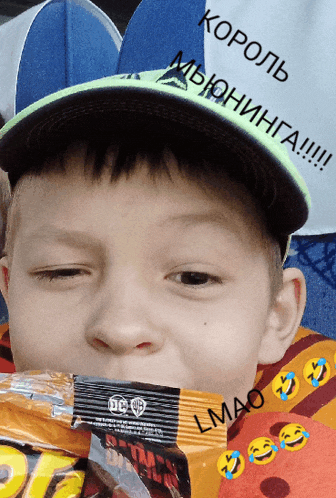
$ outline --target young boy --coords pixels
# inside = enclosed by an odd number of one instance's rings
[[[103,79],[63,90],[37,102],[19,114],[2,129],[0,143],[0,160],[9,177],[14,192],[9,215],[5,255],[2,259],[2,291],[8,304],[12,347],[17,370],[47,369],[223,393],[230,412],[234,413],[237,399],[245,402],[254,384],[258,364],[279,364],[295,337],[305,305],[305,286],[302,272],[293,268],[281,270],[290,235],[306,221],[309,200],[304,183],[277,142],[226,107],[213,102],[176,67],[165,70]],[[290,371],[285,379],[289,385],[274,389],[274,398],[283,404],[298,388],[297,377]]]
[[[181,80],[177,70],[173,69],[127,79],[114,78],[93,82],[86,94],[70,87],[68,97],[55,93],[57,109],[53,113],[43,101],[36,103],[41,108],[23,118],[20,124],[5,127],[2,140],[1,157],[14,189],[6,242],[6,255],[1,262],[10,285],[2,290],[8,302],[12,347],[17,370],[48,369],[161,384],[222,393],[230,407],[234,397],[244,401],[252,388],[258,363],[274,363],[281,359],[295,336],[305,304],[304,278],[299,270],[291,269],[282,272],[281,261],[286,250],[289,226],[296,228],[306,213],[306,191],[281,150],[275,158],[267,157],[262,148],[263,134],[259,133],[260,143],[247,136],[236,151],[234,142],[233,113],[194,94],[198,89],[189,82],[187,92],[171,85]],[[40,125],[28,122],[36,116],[38,121],[63,119],[63,105],[72,113],[73,106],[94,105],[102,110],[79,116],[77,107],[70,119],[65,118],[62,128],[47,133],[48,137],[38,136],[39,144],[26,146],[24,130],[16,131],[27,121],[27,133]],[[221,144],[222,136],[212,138],[211,120],[214,109],[218,113],[214,120],[224,119],[223,133],[232,134]],[[198,121],[192,122],[192,109],[183,109],[183,97],[188,99],[187,105],[203,112],[209,126],[197,130]],[[296,210],[292,213],[293,198],[286,198],[288,188],[297,193]],[[174,131],[165,113],[174,110]],[[268,184],[275,179],[279,183],[273,193]],[[249,125],[241,119],[241,129],[245,134]],[[264,172],[270,179],[261,179],[257,167]],[[96,101],[97,97],[110,104],[108,108]],[[282,224],[281,211],[289,218]],[[203,141],[197,146],[192,136]],[[141,109],[134,117],[136,104]],[[153,136],[155,126],[159,136]],[[282,165],[275,164],[281,157]]]

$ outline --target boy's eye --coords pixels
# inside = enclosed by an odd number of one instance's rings
[[[183,272],[175,273],[170,275],[169,278],[174,281],[183,285],[190,286],[202,286],[209,285],[222,282],[221,278],[204,272],[197,272],[185,271]]]
[[[87,274],[85,270],[78,268],[61,268],[63,269],[43,270],[39,271],[34,275],[40,280],[47,280],[51,282],[55,280],[64,280],[73,278],[77,276]]]

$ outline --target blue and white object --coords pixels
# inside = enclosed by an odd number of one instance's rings
[[[30,9],[0,27],[0,112],[6,122],[28,105],[45,96],[64,88],[114,74],[122,39],[116,27],[106,14],[88,0],[48,0]]]

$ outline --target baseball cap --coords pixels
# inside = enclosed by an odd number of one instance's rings
[[[127,73],[167,67],[179,52],[183,52],[183,61],[193,60],[210,79],[212,75],[227,82],[225,97],[235,103],[237,113],[251,111],[245,115],[257,126],[260,119],[268,121],[270,135],[278,131],[292,161],[305,180],[312,199],[309,220],[295,235],[315,235],[336,232],[335,200],[336,172],[335,136],[336,120],[335,80],[336,76],[335,52],[336,36],[336,4],[334,0],[322,0],[308,5],[306,0],[273,2],[271,6],[269,0],[224,0],[142,0],[129,23],[123,41],[118,64],[118,72]],[[234,88],[243,99],[229,92]]]
[[[40,99],[21,111],[0,130],[0,160],[2,168],[7,171],[12,185],[28,170],[36,155],[48,154],[51,148],[55,151],[67,141],[76,139],[137,133],[158,134],[163,138],[181,140],[189,147],[201,143],[204,156],[221,161],[228,152],[238,158],[229,176],[244,184],[261,205],[272,233],[279,241],[284,258],[290,234],[301,226],[308,218],[309,196],[305,183],[288,157],[287,151],[279,141],[268,136],[261,128],[257,128],[245,118],[234,112],[230,105],[223,105],[223,99],[215,96],[223,92],[220,87],[209,87],[208,91],[202,91],[177,64],[167,68],[139,73],[112,76],[69,87]],[[190,73],[198,69],[190,67]]]

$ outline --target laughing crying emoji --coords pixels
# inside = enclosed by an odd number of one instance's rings
[[[287,450],[292,452],[297,451],[303,448],[308,442],[309,434],[302,425],[292,423],[285,426],[281,431],[279,437],[280,443],[280,447]]]
[[[217,467],[220,474],[230,480],[235,479],[241,475],[245,468],[245,462],[244,458],[239,451],[233,451],[227,450],[220,456],[217,463]]]
[[[251,442],[248,448],[249,461],[258,465],[265,465],[273,461],[276,455],[278,448],[270,438],[264,437],[258,437]]]
[[[299,383],[298,379],[293,371],[288,372],[281,372],[273,379],[272,386],[273,393],[279,398],[283,401],[286,401],[293,398],[297,393],[299,389]]]

